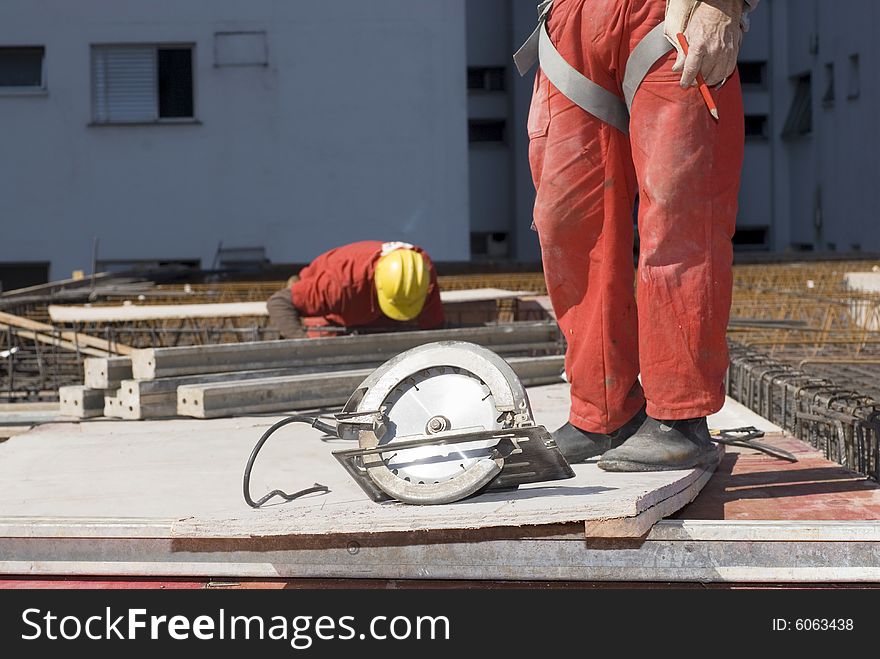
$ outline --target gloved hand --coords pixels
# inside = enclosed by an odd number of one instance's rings
[[[267,304],[270,320],[270,326],[279,331],[281,338],[287,339],[302,338],[307,336],[301,324],[299,314],[292,301],[290,288],[286,287],[274,293],[268,300]]]
[[[681,86],[685,88],[696,85],[697,74],[701,72],[707,84],[711,86],[720,84],[733,73],[743,36],[741,22],[743,11],[743,0],[667,0],[665,35],[679,53],[673,71],[682,73]],[[682,32],[686,35],[689,47],[689,55],[685,55],[675,35]]]

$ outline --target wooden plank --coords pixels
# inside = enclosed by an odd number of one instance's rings
[[[515,299],[531,294],[523,291],[513,291],[504,289],[492,288],[480,288],[478,289],[472,289],[441,291],[441,301],[445,304],[450,304]]]
[[[208,384],[183,385],[177,389],[177,413],[183,416],[203,418],[325,407],[344,404],[363,380],[371,373],[372,368],[330,373],[319,373]],[[512,358],[507,361],[525,385],[546,384],[560,381],[564,362],[564,356],[549,356],[533,358]]]
[[[51,335],[44,334],[34,331],[19,329],[12,329],[11,331],[18,336],[41,343],[88,355],[99,357],[106,357],[109,353],[103,350],[87,347],[83,345],[78,345]]]
[[[539,534],[497,538],[475,535],[427,540],[416,535],[376,542],[359,536],[339,539],[289,538],[280,543],[277,538],[227,540],[221,527],[214,538],[189,539],[171,531],[175,520],[89,520],[12,518],[0,521],[0,574],[142,576],[397,579],[540,581],[610,581],[738,583],[860,583],[880,581],[880,543],[859,539],[880,532],[876,521],[853,535],[848,528],[829,521],[822,530],[823,539],[783,539],[775,535],[759,540],[766,530],[747,523],[725,532],[730,522],[716,521],[706,533],[688,521],[663,520],[643,539],[586,541],[581,537],[546,537]]]
[[[450,533],[477,529],[522,528],[524,533],[557,524],[575,524],[583,541],[585,520],[633,517],[684,489],[700,476],[700,471],[618,474],[601,471],[594,463],[574,465],[575,478],[524,486],[517,490],[487,493],[455,504],[426,507],[373,503],[331,455],[333,449],[351,447],[351,442],[330,441],[306,424],[289,425],[268,443],[253,471],[252,490],[257,497],[276,487],[291,491],[318,482],[328,485],[331,492],[253,511],[243,501],[240,487],[244,463],[253,444],[279,417],[253,417],[217,420],[114,421],[80,424],[48,424],[32,430],[24,441],[5,447],[0,462],[0,501],[16,499],[16,515],[93,518],[118,516],[175,518],[181,520],[177,529],[181,537],[214,537],[221,532],[228,538],[321,536],[329,538],[353,535],[365,539],[400,533]]]
[[[58,323],[126,322],[137,321],[171,319],[244,317],[268,315],[265,301],[250,302],[187,304],[153,305],[118,305],[108,306],[62,305],[48,305],[48,312],[52,321]],[[449,291],[441,291],[441,301],[452,304],[460,302],[485,301],[516,298],[522,296],[521,292],[490,288]]]
[[[264,316],[268,314],[265,301],[255,302],[155,305],[84,306],[70,305],[48,305],[48,312],[52,321],[58,323],[126,322],[171,319],[241,317],[254,316]]]
[[[85,386],[77,385],[75,386],[63,386],[59,388],[60,408],[60,415],[78,418],[89,418],[101,416],[104,410],[105,389],[93,389]]]
[[[643,540],[650,542],[753,543],[877,543],[880,547],[880,520],[840,521],[835,520],[813,521],[785,520],[712,520],[664,519],[654,524]],[[196,538],[188,538],[177,517],[133,517],[123,516],[85,517],[45,516],[0,516],[0,538],[104,538],[120,540],[136,538],[175,538],[181,542],[188,539],[207,540],[229,540],[238,538],[226,533],[226,528],[218,524],[212,536],[200,535]],[[476,529],[444,534],[449,542],[480,542],[500,537],[512,540],[535,540],[539,539],[566,540],[584,544],[583,528],[576,524],[547,525],[537,533],[524,529],[508,528],[500,532]],[[316,538],[290,538],[291,547],[316,543]],[[388,544],[401,544],[401,538],[388,538]],[[404,544],[419,544],[411,541]]]
[[[84,385],[94,389],[112,389],[121,387],[121,381],[132,377],[130,357],[106,357],[104,358],[88,358],[84,360]]]
[[[51,340],[58,341],[53,334],[57,334],[64,341],[71,345],[75,350],[77,346],[84,346],[96,349],[111,354],[129,354],[134,351],[132,347],[116,343],[112,343],[101,338],[70,331],[64,331],[56,332],[56,328],[51,325],[39,322],[4,312],[0,312],[0,325],[30,330],[44,334],[48,333]],[[79,347],[80,352],[86,352],[85,348]],[[70,347],[59,342],[60,347]],[[97,356],[104,356],[99,354]]]
[[[668,498],[662,500],[633,517],[622,517],[614,519],[600,520],[586,520],[585,525],[585,533],[587,537],[638,538],[644,536],[660,520],[674,513],[695,499],[713,474],[714,470],[706,470],[699,478]],[[718,446],[719,458],[725,453],[723,447]]]
[[[437,341],[450,340],[469,341],[493,348],[514,344],[545,344],[556,341],[559,337],[557,325],[551,323],[510,323],[512,324],[456,329],[387,333],[325,338],[252,342],[220,345],[143,349],[132,353],[132,367],[134,379],[145,380],[167,377],[246,370],[254,370],[322,364],[359,364],[383,361],[410,348]]]

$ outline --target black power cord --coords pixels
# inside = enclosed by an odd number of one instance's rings
[[[250,479],[253,466],[260,451],[270,436],[283,426],[294,423],[305,423],[327,434],[336,435],[336,428],[314,417],[295,415],[278,422],[271,426],[262,436],[255,446],[246,464],[243,479],[243,495],[247,504],[253,508],[259,508],[268,501],[277,496],[287,501],[291,501],[297,498],[311,493],[320,492],[326,493],[330,491],[327,486],[316,483],[311,487],[289,494],[276,488],[255,502],[250,495]]]

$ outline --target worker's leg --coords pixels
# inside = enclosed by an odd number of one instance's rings
[[[631,111],[630,135],[633,159],[638,174],[640,199],[639,220],[640,250],[637,290],[640,337],[640,365],[649,418],[626,442],[603,455],[598,466],[608,471],[648,471],[689,468],[710,465],[718,457],[709,435],[705,416],[721,408],[724,401],[723,379],[728,363],[726,333],[732,286],[732,245],[743,152],[743,110],[738,78],[735,74],[721,89],[714,92],[721,120],[714,122],[698,90],[680,88],[680,75],[671,70],[675,58],[672,53],[654,66],[636,93]],[[661,21],[662,2],[655,0],[632,0],[632,37]]]
[[[712,118],[697,89],[682,90],[679,84],[680,74],[672,73],[673,54],[651,71],[634,98],[631,121],[631,143],[640,189],[639,225],[640,249],[637,289],[640,335],[639,356],[648,414],[658,420],[701,418],[720,409],[724,402],[724,378],[728,363],[726,335],[732,292],[732,238],[735,228],[744,139],[742,98],[738,76],[734,74],[721,89],[713,92],[721,116],[718,123]]]
[[[638,334],[634,290],[632,211],[635,193],[635,181],[627,136],[583,111],[553,88],[539,71],[529,116],[530,160],[537,193],[534,216],[540,239],[547,287],[560,326],[567,342],[566,373],[571,384],[571,425],[597,434],[615,431],[632,419],[645,403],[638,381]],[[552,41],[570,64],[610,90],[618,89],[616,74],[627,2],[600,3],[572,0],[553,7],[548,25]]]

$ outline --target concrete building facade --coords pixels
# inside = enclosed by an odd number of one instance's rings
[[[141,263],[177,262],[216,267],[218,248],[255,248],[252,253],[277,263],[302,262],[339,243],[368,238],[409,240],[423,246],[440,262],[484,259],[535,262],[540,258],[537,237],[530,229],[534,193],[528,165],[525,127],[533,78],[516,76],[510,55],[534,27],[536,0],[346,0],[312,3],[272,0],[119,1],[7,0],[0,9],[0,112],[5,154],[0,173],[0,280],[7,289],[26,280],[68,277],[73,270],[120,268]],[[878,3],[868,0],[762,0],[743,46],[740,65],[746,106],[746,158],[736,241],[739,250],[880,250],[876,220],[877,132],[870,130],[878,103],[876,84]]]
[[[753,249],[836,252],[880,251],[880,229],[876,217],[878,189],[878,136],[873,127],[879,106],[876,69],[880,59],[875,35],[880,24],[880,4],[869,0],[762,0],[742,49],[740,67],[744,80],[747,144],[738,224],[740,248]]]
[[[0,179],[0,264],[50,263],[49,277],[67,278],[74,269],[91,270],[96,238],[99,267],[141,262],[196,262],[209,269],[219,247],[260,247],[273,262],[306,262],[320,252],[344,242],[373,238],[418,242],[440,260],[465,260],[469,257],[465,17],[465,0],[405,0],[310,2],[271,0],[122,0],[110,3],[97,0],[6,0],[0,8],[0,123],[3,127],[3,161]]]

